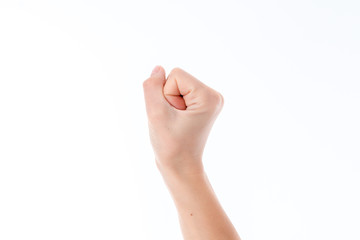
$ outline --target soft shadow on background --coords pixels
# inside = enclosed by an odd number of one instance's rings
[[[156,168],[148,134],[142,84],[156,64],[161,64],[168,72],[179,66],[224,95],[225,105],[210,135],[204,154],[205,166],[213,186],[226,211],[244,240],[274,239],[278,240],[359,239],[360,213],[360,106],[360,5],[358,1],[221,1],[75,1],[0,1],[0,239],[181,239],[175,207]]]

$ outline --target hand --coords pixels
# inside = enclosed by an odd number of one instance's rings
[[[222,95],[213,89],[207,86],[191,75],[179,68],[173,69],[166,79],[164,68],[157,66],[153,71],[150,77],[143,83],[150,137],[154,152],[157,165],[171,194],[178,211],[179,219],[184,239],[229,239],[240,240],[235,228],[221,206],[203,168],[202,161],[202,155],[209,133],[216,118],[222,109],[224,101]]]
[[[213,124],[221,110],[224,102],[223,97],[220,93],[209,87],[188,73],[179,68],[174,68],[166,79],[165,71],[160,65],[154,68],[150,77],[143,82],[144,94],[148,119],[149,131],[151,143],[155,154],[156,163],[160,170],[165,169],[173,171],[190,173],[203,171],[202,158],[203,152],[208,136]]]

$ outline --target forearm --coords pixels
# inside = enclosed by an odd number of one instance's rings
[[[161,66],[156,66],[152,72],[150,77],[143,83],[150,137],[158,167],[172,196],[178,212],[182,232],[185,240],[240,240],[238,234],[222,208],[211,186],[202,166],[202,155],[208,136],[213,125],[224,104],[223,96],[218,92],[207,86],[195,77],[179,68],[174,68],[167,77],[164,70]]]
[[[169,190],[173,199],[178,212],[181,229],[185,240],[210,240],[214,239],[219,240],[238,240],[240,239],[234,227],[221,206],[209,181],[205,172],[200,167],[200,170],[192,172],[180,172],[157,165]]]

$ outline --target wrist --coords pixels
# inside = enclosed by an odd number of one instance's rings
[[[159,171],[163,177],[165,181],[172,179],[185,180],[192,178],[196,176],[201,176],[205,174],[205,171],[201,159],[187,159],[183,161],[177,161],[177,164],[164,164],[172,161],[160,161],[156,158],[156,165]],[[183,164],[183,162],[191,162],[188,164]]]
[[[194,197],[201,191],[207,191],[211,188],[208,182],[207,176],[202,166],[198,166],[191,168],[183,168],[183,167],[179,169],[163,165],[157,162],[157,166],[167,187],[171,194],[176,206],[180,204],[188,205],[195,201]]]

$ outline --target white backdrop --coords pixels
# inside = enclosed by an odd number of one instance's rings
[[[168,72],[179,66],[224,95],[225,105],[210,135],[204,155],[206,170],[219,199],[243,240],[360,239],[360,106],[360,5],[359,1],[193,1],[30,1],[0,0],[0,239],[157,239],[182,239],[175,208],[155,165],[148,134],[142,84],[156,64],[161,64]]]

